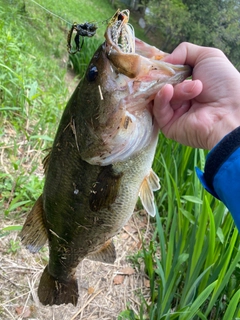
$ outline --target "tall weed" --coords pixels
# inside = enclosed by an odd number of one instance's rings
[[[59,62],[54,60],[50,57],[45,60],[41,59],[43,52],[38,50],[32,43],[33,34],[27,31],[27,26],[31,27],[31,18],[25,10],[24,2],[19,1],[10,7],[0,5],[0,44],[1,48],[0,55],[0,124],[1,172],[0,176],[1,206],[4,210],[0,214],[8,216],[10,212],[24,212],[32,202],[37,197],[42,186],[42,179],[41,160],[44,156],[42,151],[50,146],[56,129],[56,123],[60,117],[62,108],[66,98],[67,91],[64,79],[64,69],[59,69]]]
[[[150,305],[144,300],[139,314],[134,314],[133,310],[127,310],[120,315],[118,319],[150,319],[154,320],[169,319],[189,320],[196,319],[238,319],[240,310],[239,296],[240,280],[240,238],[231,216],[222,203],[215,199],[203,189],[193,169],[197,166],[203,169],[205,156],[203,150],[194,150],[188,147],[181,146],[160,136],[158,149],[154,165],[156,171],[161,178],[162,189],[157,198],[156,230],[152,240],[150,246],[144,246],[143,255],[146,271],[150,281],[151,297]]]

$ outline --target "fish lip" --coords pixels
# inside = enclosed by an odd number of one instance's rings
[[[105,50],[109,56],[113,50],[114,51],[120,54],[129,53],[135,53],[135,39],[134,30],[131,24],[128,23],[130,14],[130,11],[127,9],[121,11],[118,9],[114,16],[110,20],[104,35],[106,42],[105,40],[106,45]],[[120,39],[122,43],[117,43]]]

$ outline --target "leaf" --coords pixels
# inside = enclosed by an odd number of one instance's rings
[[[38,83],[39,82],[35,81],[31,84],[28,96],[30,100],[33,100],[36,95],[38,87]]]
[[[14,225],[10,226],[8,226],[1,229],[0,230],[0,237],[3,237],[7,235],[12,231],[20,231],[22,228],[22,226]]]
[[[137,233],[137,229],[130,226],[131,225],[126,225],[124,228],[125,231],[131,233],[132,234]],[[138,226],[139,228],[139,225]]]
[[[126,267],[122,269],[118,272],[124,275],[131,275],[135,273],[135,270],[131,267]]]
[[[18,208],[19,207],[20,207],[26,204],[31,202],[31,200],[27,200],[23,201],[20,201],[16,203],[13,203],[13,200],[9,207],[7,211],[10,212]]]
[[[53,138],[52,138],[47,135],[34,135],[30,137],[30,140],[38,139],[42,140],[49,141],[53,142]]]
[[[94,287],[89,287],[88,289],[88,293],[89,295],[93,294],[95,290]]]
[[[113,282],[115,285],[119,285],[123,283],[124,279],[124,276],[122,275],[116,275],[113,280]]]
[[[233,319],[234,315],[240,300],[240,288],[234,295],[231,300],[226,311],[224,315],[223,320],[226,320]]]
[[[8,231],[20,231],[22,228],[22,226],[16,225],[11,225],[13,226],[8,226],[1,229],[1,231],[5,231],[3,232]]]
[[[216,280],[215,282],[211,283],[194,301],[191,305],[191,306],[184,316],[180,319],[183,320],[191,320],[196,314],[198,310],[207,300],[209,296],[213,290],[217,282]]]
[[[8,110],[12,111],[13,109],[13,111],[20,110],[20,108],[18,107],[1,107],[0,111],[10,111]],[[0,87],[1,89],[1,85]]]
[[[150,280],[144,278],[144,285],[146,288],[150,288]]]
[[[125,240],[129,238],[130,237],[128,233],[124,232],[120,235],[121,237],[121,239]]]
[[[196,203],[197,204],[201,204],[203,203],[202,199],[199,198],[195,196],[187,195],[182,196],[181,198],[186,200],[190,202]]]
[[[222,230],[223,229],[219,227],[217,230],[217,235],[221,243],[224,243],[224,235]]]
[[[18,316],[21,316],[21,318],[27,318],[31,316],[31,311],[30,307],[26,306],[18,306],[20,307],[16,307],[15,310]]]

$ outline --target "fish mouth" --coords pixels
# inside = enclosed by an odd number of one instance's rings
[[[191,75],[191,69],[189,66],[177,65],[173,65],[163,61],[162,59],[168,54],[157,49],[136,38],[135,37],[134,28],[129,22],[130,11],[127,9],[121,11],[118,9],[109,22],[105,34],[105,52],[112,65],[116,69],[118,73],[125,75],[130,78],[139,78],[143,79],[147,74],[148,79],[155,80],[167,77],[173,77],[173,82],[180,82]],[[154,51],[152,57],[150,51],[152,50]]]

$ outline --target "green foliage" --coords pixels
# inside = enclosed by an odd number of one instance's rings
[[[5,227],[0,230],[0,237],[3,237],[7,235],[11,232],[13,231],[17,231],[17,232],[21,230],[22,228],[22,226],[16,226],[12,225],[12,226]]]
[[[34,200],[39,196],[39,192],[42,188],[42,172],[37,170],[41,165],[42,151],[51,145],[56,129],[55,123],[59,120],[67,92],[65,84],[63,80],[64,70],[59,68],[58,61],[53,60],[51,56],[46,59],[41,59],[48,51],[49,45],[39,51],[33,43],[33,35],[32,18],[23,2],[17,2],[11,1],[11,6],[0,4],[0,44],[1,48],[0,55],[0,110],[1,162],[0,185],[1,196],[0,201],[3,212],[0,212],[1,219],[4,212],[6,218],[13,213],[15,217],[27,210]],[[37,40],[36,45],[43,41],[40,32]],[[42,36],[46,35],[45,31]]]
[[[15,241],[12,239],[10,239],[9,242],[9,250],[8,248],[7,253],[10,253],[15,254],[20,248],[20,241]]]
[[[144,300],[139,314],[132,314],[133,310],[128,309],[124,319],[149,319],[153,320],[168,319],[190,320],[195,319],[235,319],[240,311],[239,295],[240,275],[240,238],[231,216],[222,203],[216,200],[202,188],[194,171],[195,165],[203,169],[205,156],[202,150],[194,150],[188,147],[181,146],[160,136],[160,140],[154,166],[156,171],[161,178],[162,191],[157,195],[158,213],[156,217],[156,231],[149,246],[144,246],[143,252],[146,271],[150,281],[151,299],[151,304]]]
[[[165,51],[172,51],[181,41],[188,41],[199,45],[216,47],[224,51],[225,53],[238,69],[240,68],[240,37],[239,33],[240,23],[239,17],[240,13],[240,8],[239,1],[235,0],[224,1],[212,0],[202,0],[198,1],[188,0],[150,0],[148,5],[150,12],[145,17],[149,24],[155,26],[156,30],[161,33],[162,39],[158,46]]]
[[[188,11],[186,6],[180,1],[166,0],[162,1],[150,1],[148,7],[150,12],[146,15],[146,19],[149,24],[156,26],[157,30],[161,31],[161,35],[164,40],[160,47],[164,50],[168,51],[172,46],[176,44],[176,41],[181,42],[185,39],[186,35],[186,30],[188,22],[190,18],[190,14]]]

